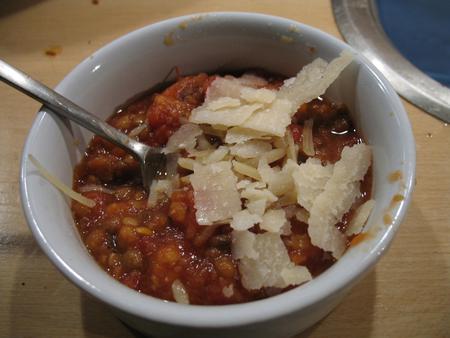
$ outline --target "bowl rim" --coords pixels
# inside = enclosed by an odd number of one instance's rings
[[[319,302],[347,287],[354,281],[364,275],[379,259],[385,252],[394,237],[410,203],[415,180],[415,164],[416,160],[415,145],[411,127],[407,114],[398,96],[384,76],[364,57],[342,41],[314,27],[286,18],[266,14],[243,12],[210,12],[193,14],[167,19],[142,27],[116,39],[94,52],[96,54],[117,46],[129,38],[165,25],[176,25],[191,18],[201,16],[217,16],[237,20],[266,20],[288,27],[292,25],[321,36],[326,40],[354,53],[356,59],[374,75],[397,108],[394,112],[401,123],[404,140],[404,150],[406,163],[404,165],[404,199],[398,206],[393,217],[393,222],[385,231],[383,236],[359,264],[349,268],[347,273],[326,289],[308,288],[308,283],[273,297],[241,304],[223,305],[183,305],[140,294],[120,284],[111,277],[111,281],[128,290],[121,290],[116,294],[107,294],[99,287],[84,279],[65,262],[46,239],[32,211],[27,184],[27,158],[32,140],[36,137],[40,125],[47,114],[42,108],[34,121],[24,146],[20,166],[20,191],[22,207],[28,224],[40,247],[51,261],[63,274],[68,279],[80,288],[109,305],[134,316],[149,320],[175,325],[206,328],[243,326],[280,317]],[[71,77],[90,59],[89,55],[63,78],[56,88],[61,87],[65,80]],[[132,302],[119,295],[124,293],[132,299],[136,299],[137,303]]]

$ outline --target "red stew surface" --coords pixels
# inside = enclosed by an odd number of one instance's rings
[[[154,209],[147,208],[148,193],[142,188],[138,164],[134,158],[121,149],[99,137],[94,137],[87,150],[83,160],[76,168],[74,174],[74,189],[96,202],[96,207],[89,208],[74,201],[72,205],[73,216],[86,247],[101,267],[114,278],[137,291],[167,300],[174,301],[171,285],[176,280],[181,281],[188,293],[190,304],[225,304],[246,302],[267,297],[285,291],[269,288],[252,291],[246,290],[241,284],[237,263],[231,256],[231,228],[227,225],[200,226],[196,223],[193,191],[190,185],[183,185]],[[111,125],[127,134],[143,122],[149,125],[136,136],[139,141],[152,146],[164,146],[168,139],[189,116],[192,109],[202,104],[208,87],[215,77],[203,74],[181,78],[162,92],[146,95],[114,113],[108,120]],[[362,141],[352,122],[345,106],[321,97],[300,107],[290,126],[295,142],[301,143],[304,120],[314,118],[313,139],[317,157],[324,162],[336,163],[344,146],[350,146]],[[307,266],[314,277],[335,263],[332,256],[311,244],[307,231],[307,225],[292,218],[292,235],[282,237],[291,259],[295,264]],[[344,231],[354,209],[370,197],[371,185],[371,169],[361,185],[362,195],[337,226]],[[270,87],[278,87],[281,83],[280,79],[267,77]],[[234,294],[230,297],[224,296],[223,289],[233,284]],[[300,151],[299,162],[305,161],[307,157]],[[212,136],[210,142],[218,142]]]

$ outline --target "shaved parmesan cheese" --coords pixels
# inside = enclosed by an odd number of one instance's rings
[[[285,137],[287,146],[287,157],[296,163],[297,163],[298,159],[298,147],[295,143],[293,136],[290,130],[288,129],[287,128]]]
[[[246,230],[252,227],[256,224],[261,222],[261,217],[257,215],[252,214],[246,209],[245,209],[238,212],[233,215],[233,218],[230,224],[231,228],[232,228],[239,231]]]
[[[232,108],[240,106],[241,104],[240,100],[238,99],[233,98],[229,97],[221,97],[207,103],[207,108],[212,110],[215,111],[225,108]]]
[[[229,127],[242,125],[254,112],[262,107],[262,104],[256,103],[255,104],[245,105],[233,108],[227,108],[215,111],[211,110],[206,107],[202,106],[196,108],[192,110],[191,115],[188,121],[195,123],[200,124],[204,123],[212,125],[220,125]]]
[[[226,132],[223,130],[217,129],[212,126],[204,124],[205,125],[201,125],[201,127],[204,133],[210,135],[217,137],[222,140],[226,137],[225,136]]]
[[[310,216],[308,212],[305,209],[301,209],[296,212],[295,216],[297,220],[304,223],[308,223],[309,216]]]
[[[311,239],[312,244],[324,250],[332,253],[333,257],[340,258],[345,250],[345,236],[334,226],[350,208],[359,193],[359,183],[354,182],[349,184],[337,185],[329,185],[316,199],[310,211],[310,216],[308,222],[308,233]]]
[[[360,233],[362,231],[365,224],[375,204],[375,200],[371,200],[373,199],[367,201],[358,208],[355,212],[352,219],[350,220],[348,228],[346,230],[346,235],[348,236]]]
[[[301,210],[305,210],[298,205],[294,204],[284,207],[283,209],[285,212],[287,220],[288,219],[290,219],[294,217],[297,212],[297,211]]]
[[[263,135],[265,134],[254,130],[242,128],[240,127],[233,127],[228,130],[226,135],[225,138],[225,143],[232,144],[240,144],[252,139],[263,139],[268,137]]]
[[[228,153],[229,152],[229,148],[225,146],[219,146],[216,150],[211,153],[210,154],[210,155],[203,160],[203,162],[204,164],[208,164],[216,162],[222,161]]]
[[[286,99],[292,102],[292,108],[291,115],[293,115],[301,104],[308,102],[317,97],[324,94],[327,88],[337,79],[339,75],[352,61],[352,56],[348,51],[343,51],[338,58],[332,60],[329,64],[319,58],[304,67],[297,75],[293,81],[291,80],[285,82],[278,92],[277,96],[282,99]]]
[[[232,170],[230,162],[223,161],[207,165],[194,164],[194,174],[189,178],[194,189],[194,198],[196,210],[196,219],[199,225],[208,225],[214,222],[232,218],[234,214],[241,210],[241,202],[239,194],[236,188],[237,179]]]
[[[234,145],[230,149],[230,153],[233,155],[238,156],[245,159],[259,157],[272,149],[271,143],[259,140],[251,140],[244,143]]]
[[[355,181],[361,181],[366,173],[370,165],[371,161],[371,148],[365,144],[361,143],[362,144],[357,144],[350,147],[346,146],[342,151],[341,156],[341,160],[336,163],[333,173],[333,179],[337,181],[346,181],[350,182]]]
[[[194,159],[180,157],[178,160],[178,165],[182,168],[193,171],[194,169],[194,164],[197,162],[193,160]]]
[[[247,231],[232,231],[232,259],[241,259],[245,257],[253,259],[257,259],[259,255],[254,249],[254,244],[256,237],[254,233]]]
[[[222,292],[224,296],[228,298],[232,297],[234,293],[234,289],[233,284],[228,285],[230,286],[223,287]]]
[[[309,281],[312,277],[307,268],[303,266],[297,266],[291,262],[286,248],[279,234],[268,232],[256,235],[252,234],[247,231],[250,235],[246,235],[253,239],[249,240],[244,236],[234,236],[233,247],[240,246],[239,258],[240,256],[239,266],[239,270],[241,274],[243,286],[249,290],[255,290],[264,287],[271,287],[284,288],[290,285],[297,285]],[[247,240],[244,246],[240,241]],[[255,258],[248,256],[257,256]]]
[[[206,150],[199,150],[193,149],[188,151],[188,157],[193,158],[195,158],[195,160],[203,160],[212,154],[215,150],[210,149]]]
[[[242,127],[266,133],[272,135],[280,136],[284,136],[287,127],[291,122],[290,113],[292,109],[292,104],[290,101],[282,99],[276,99],[270,107],[256,112],[252,115],[241,124]]]
[[[278,167],[271,168],[264,159],[260,159],[258,167],[258,171],[263,181],[268,184],[268,189],[272,192],[277,196],[281,196],[285,194],[292,189],[293,183],[292,172],[297,169],[298,165],[290,159],[288,161],[281,171]]]
[[[242,86],[246,86],[256,88],[262,87],[268,84],[268,83],[264,78],[251,74],[247,74],[247,73],[236,79]],[[226,78],[228,77],[227,75]]]
[[[178,279],[173,282],[171,287],[172,289],[172,293],[173,297],[177,303],[184,304],[189,304],[189,296],[183,284]]]
[[[146,129],[148,125],[146,123],[142,123],[130,131],[128,134],[129,137],[133,138],[139,135],[142,131]]]
[[[270,203],[276,202],[278,198],[271,192],[267,189],[265,188],[259,189],[254,186],[255,185],[249,184],[245,189],[241,191],[241,197],[244,198],[248,199],[250,201],[254,201],[263,199]]]
[[[29,154],[28,157],[29,159],[38,170],[41,175],[56,188],[70,198],[85,206],[92,208],[96,205],[95,201],[84,196],[76,192],[66,185],[56,177],[46,170],[42,165],[33,155]]]
[[[280,208],[297,203],[297,196],[294,189],[291,190],[279,198],[277,202],[272,206],[275,208]]]
[[[257,89],[247,87],[243,87],[241,90],[241,98],[246,101],[250,103],[260,103],[269,104],[273,102],[275,100],[276,96],[276,92],[272,90],[266,89],[265,88]]]
[[[147,204],[148,207],[155,207],[159,201],[165,197],[170,197],[172,193],[173,189],[173,183],[172,181],[167,179],[161,180],[155,180],[157,179],[153,180],[151,185],[148,199]]]
[[[309,158],[306,162],[300,165],[297,170],[294,171],[292,175],[297,193],[297,202],[307,210],[310,211],[315,200],[323,191],[326,184],[332,175],[334,166],[330,164],[330,165],[323,166],[320,160],[315,158]]]
[[[370,147],[364,144],[358,144],[351,147],[344,147],[341,154],[341,158],[334,166],[333,174],[326,184],[324,189],[314,201],[310,210],[310,214],[308,232],[311,238],[311,243],[326,251],[330,251],[335,258],[339,258],[345,250],[345,237],[334,225],[341,220],[343,215],[348,211],[356,198],[360,193],[360,185],[359,181],[363,178],[370,164],[370,160],[371,154]]]
[[[302,143],[303,152],[307,155],[311,157],[315,155],[315,152],[313,138],[313,119],[309,119],[305,121],[304,125]]]
[[[251,181],[246,179],[242,179],[244,180],[240,180],[236,185],[236,188],[239,190],[246,188],[250,183],[251,185]]]
[[[249,165],[235,160],[233,162],[232,160],[233,166],[233,170],[245,176],[251,177],[252,178],[256,180],[260,180],[261,178],[257,170]]]
[[[243,86],[237,79],[231,76],[225,77],[217,77],[210,85],[207,90],[205,100],[206,103],[210,102],[223,97],[226,97],[238,99],[240,98],[240,93]]]
[[[202,134],[202,131],[198,125],[190,123],[188,123],[181,126],[169,139],[166,146],[163,150],[163,153],[172,153],[177,151],[181,149],[194,149],[196,142],[197,137]]]
[[[206,150],[212,150],[215,148],[206,138],[204,134],[197,136],[197,148],[199,151]],[[203,129],[202,130],[203,132]]]
[[[282,209],[278,209],[274,210],[269,210],[264,214],[262,218],[262,222],[259,225],[262,230],[265,230],[271,232],[280,232],[281,229],[287,222],[285,211]]]
[[[88,184],[78,188],[78,191],[81,193],[92,191],[96,191],[104,193],[113,195],[114,193],[114,191],[103,186],[99,185],[92,184]]]
[[[286,154],[286,153],[285,149],[279,149],[274,149],[262,155],[261,158],[262,159],[267,160],[265,161],[269,164],[279,160],[283,158]]]
[[[264,215],[267,203],[268,202],[264,199],[259,199],[261,200],[256,200],[248,202],[246,205],[246,207],[250,213],[255,215],[262,216]]]

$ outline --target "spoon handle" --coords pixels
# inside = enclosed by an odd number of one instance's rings
[[[130,138],[125,134],[114,128],[69,100],[43,84],[35,80],[28,75],[1,60],[0,61],[0,80],[8,84],[45,105],[50,108],[56,113],[73,121],[91,131],[95,134],[101,136],[126,150],[133,152],[138,157],[143,158],[147,152],[158,153],[159,149],[154,149],[147,146]]]

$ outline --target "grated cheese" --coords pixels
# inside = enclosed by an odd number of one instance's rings
[[[313,119],[309,119],[305,121],[304,125],[302,143],[303,148],[303,152],[307,155],[311,157],[315,155],[314,143],[313,140]]]
[[[230,149],[230,153],[235,156],[246,159],[259,157],[273,149],[269,142],[258,140],[250,140],[243,143],[234,145]]]
[[[239,144],[254,139],[267,139],[268,137],[263,135],[265,134],[254,130],[238,127],[233,127],[229,129],[228,129],[227,133],[225,137],[225,143],[232,144]]]
[[[172,290],[172,294],[176,302],[182,304],[189,304],[189,296],[183,284],[177,278],[172,284],[171,288]]]
[[[225,297],[229,298],[233,296],[234,292],[234,288],[233,284],[228,285],[230,286],[223,287],[222,292]]]
[[[33,155],[29,154],[28,157],[29,159],[38,170],[41,175],[56,188],[61,191],[65,195],[83,205],[92,208],[97,204],[94,200],[87,198],[81,194],[78,193],[73,190],[56,177],[46,170],[43,166]]]
[[[232,160],[233,166],[233,170],[234,170],[240,174],[252,178],[256,180],[260,180],[261,179],[260,175],[256,169],[249,165],[235,160],[233,162]]]
[[[346,230],[346,234],[347,236],[356,234],[360,233],[363,229],[365,224],[366,223],[375,204],[375,201],[372,199],[367,201],[358,208],[353,216],[353,217],[349,223],[348,227]]]

